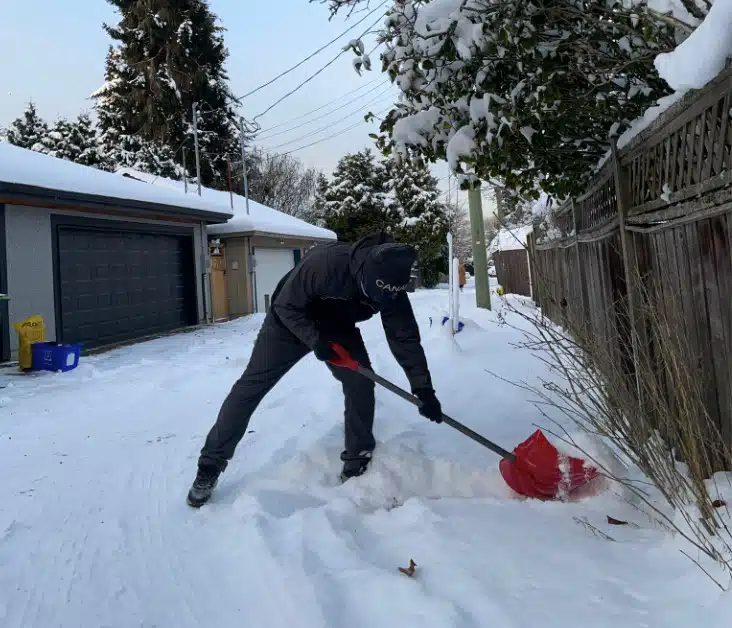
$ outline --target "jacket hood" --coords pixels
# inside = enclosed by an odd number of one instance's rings
[[[352,245],[350,251],[350,270],[352,275],[357,278],[359,277],[364,264],[372,248],[381,244],[390,243],[394,243],[394,238],[390,235],[384,232],[378,232],[364,236]]]
[[[397,244],[389,234],[377,233],[364,236],[352,246],[349,263],[351,273],[361,292],[371,304],[382,307],[391,302],[409,287],[412,266],[416,259],[416,250],[407,244]]]

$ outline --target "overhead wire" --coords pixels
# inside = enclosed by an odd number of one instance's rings
[[[338,60],[348,49],[340,51],[336,56],[290,91],[281,97],[268,107],[253,118],[252,122],[256,123],[257,119],[265,115],[275,107],[280,104],[320,74]],[[382,18],[386,13],[384,12],[361,34],[361,38],[370,32]],[[367,14],[370,15],[382,8],[388,0],[384,0],[381,4]]]
[[[316,141],[280,154],[280,156],[288,155],[330,140],[343,134],[365,123],[366,121],[362,120],[342,130],[320,139]],[[389,110],[389,106],[376,114],[374,115],[380,115]]]
[[[388,0],[384,0],[381,4],[371,11],[363,16],[361,19],[354,23],[347,29],[336,37],[328,42],[293,66],[282,72],[273,78],[252,90],[235,99],[240,105],[242,100],[256,93],[280,79],[304,64],[334,43],[366,20],[370,16],[384,6]]]
[[[263,141],[285,134],[303,127],[339,111],[351,104],[373,92],[387,83],[389,81],[385,80],[379,84],[355,98],[348,101],[342,105],[332,110],[297,125],[284,130],[257,138],[258,141]],[[385,89],[382,93],[387,93]],[[271,129],[276,127],[269,127]]]
[[[319,111],[339,101],[344,98],[372,85],[380,79],[377,77],[353,90],[351,90],[327,103],[314,109],[294,117],[290,119],[267,128],[263,131],[266,133],[272,130],[285,126]]]
[[[277,145],[268,147],[263,147],[263,150],[269,151],[278,149],[283,147],[311,137],[319,133],[327,130],[333,126],[355,115],[357,115],[372,105],[384,100],[384,95],[380,94],[357,110],[350,113],[328,124],[306,134],[281,143]]]

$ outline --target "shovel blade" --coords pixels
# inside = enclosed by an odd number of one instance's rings
[[[501,474],[508,485],[517,493],[527,497],[548,500],[565,497],[599,475],[598,469],[588,465],[583,459],[562,455],[539,429],[514,449],[515,461],[503,459],[499,466]]]

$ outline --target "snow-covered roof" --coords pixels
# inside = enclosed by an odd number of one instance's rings
[[[82,165],[0,141],[0,187],[10,187],[25,186],[54,193],[63,192],[73,196],[84,196],[116,200],[123,206],[131,202],[169,207],[171,211],[189,210],[202,215],[209,216],[213,220],[225,220],[227,216],[231,216],[229,205],[202,200],[196,197],[183,197],[176,192],[147,185],[138,181],[124,179],[113,173]]]
[[[254,233],[291,237],[334,240],[338,237],[334,232],[314,225],[249,199],[249,215],[246,211],[246,200],[242,195],[233,194],[234,208],[233,217],[225,223],[207,226],[209,234],[218,235]],[[118,175],[126,175],[168,189],[173,189],[180,194],[198,199],[197,186],[189,184],[186,195],[184,182],[159,177],[127,168],[121,168],[116,171]],[[228,192],[202,187],[202,202],[225,203],[231,212],[231,196]]]
[[[527,237],[533,230],[533,225],[527,225],[510,229],[506,228],[500,230],[493,239],[487,248],[487,253],[489,257],[494,253],[500,251],[519,250],[524,248],[527,244]]]

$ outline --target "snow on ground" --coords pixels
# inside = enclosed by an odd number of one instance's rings
[[[678,546],[607,491],[570,503],[544,503],[516,498],[501,482],[496,456],[450,428],[423,420],[410,405],[385,390],[377,390],[377,453],[367,475],[340,486],[338,480],[343,404],[338,384],[312,356],[299,363],[264,400],[211,502],[199,511],[184,503],[202,442],[228,389],[245,366],[261,319],[260,315],[87,358],[73,373],[30,376],[5,374],[6,387],[0,390],[0,624],[3,628],[196,627],[372,628],[376,626],[544,628],[561,627],[720,627],[728,622],[730,602],[679,550]],[[437,324],[448,305],[445,290],[419,291],[412,296],[437,389],[447,413],[509,448],[529,436],[540,416],[522,392],[485,372],[520,381],[545,374],[541,362],[513,346],[521,333],[497,323],[498,314],[475,310],[473,290],[466,289],[460,311],[466,328],[452,340]],[[378,318],[362,325],[376,371],[405,385],[405,377],[389,353]],[[574,520],[585,518],[617,542],[598,537]],[[606,515],[637,522],[640,528],[607,525]],[[413,558],[418,568],[413,579],[398,572]]]

